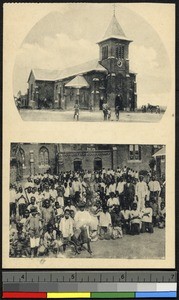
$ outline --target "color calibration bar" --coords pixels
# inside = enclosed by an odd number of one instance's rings
[[[132,298],[130,299],[139,298],[176,298],[177,296],[177,292],[175,291],[168,291],[170,292],[164,291],[166,292],[94,292],[92,293],[88,292],[74,293],[76,292],[58,293],[47,293],[39,292],[35,293],[29,292],[30,293],[18,292],[4,292],[2,296],[3,299],[16,299],[25,298],[36,299],[40,298],[41,299],[56,298],[60,299],[61,298],[65,299],[75,298],[79,299],[82,298],[103,299],[112,299],[119,298],[117,299]]]

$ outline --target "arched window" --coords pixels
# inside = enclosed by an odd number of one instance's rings
[[[47,148],[45,147],[41,147],[39,153],[39,164],[44,166],[49,165],[49,153]]]
[[[94,159],[94,171],[98,171],[102,170],[102,159],[98,157]]]

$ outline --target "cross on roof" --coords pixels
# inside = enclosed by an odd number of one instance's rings
[[[113,14],[115,17],[115,11],[116,5],[117,4],[113,3]]]

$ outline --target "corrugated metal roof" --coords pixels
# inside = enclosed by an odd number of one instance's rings
[[[98,43],[99,43],[106,40],[110,38],[114,38],[128,41],[132,41],[126,37],[125,34],[123,30],[119,24],[114,14],[109,25],[103,37]]]
[[[78,65],[62,70],[55,70],[37,69],[33,69],[32,71],[34,75],[36,80],[50,81],[54,81],[63,79],[77,75],[86,73],[92,71],[108,72],[107,71],[102,65],[100,65],[97,59],[94,60],[90,61],[89,61],[82,64]]]

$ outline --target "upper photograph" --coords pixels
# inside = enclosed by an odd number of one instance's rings
[[[163,37],[168,35],[167,26],[156,26],[156,19],[152,20],[150,4],[141,7],[138,13],[133,4],[115,3],[70,3],[66,4],[58,3],[55,10],[51,10],[49,4],[49,12],[34,25],[23,41],[16,57],[13,76],[14,102],[21,117],[25,121],[32,121],[109,122],[160,122],[172,98],[172,69],[171,64],[173,60],[169,54]],[[158,20],[165,19],[166,11],[162,9],[164,5],[157,5]]]

